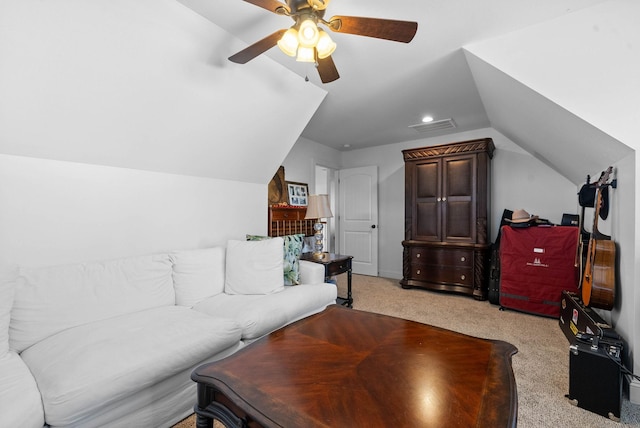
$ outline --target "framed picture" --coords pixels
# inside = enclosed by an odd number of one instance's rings
[[[288,201],[289,205],[296,206],[308,206],[308,185],[305,183],[300,183],[286,181],[288,197]]]

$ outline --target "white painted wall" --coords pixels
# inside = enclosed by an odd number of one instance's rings
[[[172,0],[107,0],[42,2],[38,0],[6,0],[0,4],[0,153],[267,184],[326,94],[325,90],[305,81],[264,55],[245,65],[232,64],[226,57],[247,45],[185,6]]]
[[[266,233],[267,184],[327,93],[264,56],[243,67],[225,59],[246,44],[174,0],[108,0],[43,2],[36,0],[13,0],[0,2],[0,249],[0,263],[55,264],[223,244],[230,238],[242,238],[245,233]]]
[[[217,245],[226,245],[227,239],[244,239],[245,233],[266,234],[266,217],[254,213],[267,213],[266,185],[254,184],[153,172],[5,155],[0,156],[0,264],[13,263],[34,266],[52,265],[122,257],[181,249],[200,248]]]
[[[292,148],[284,160],[282,164],[285,168],[285,180],[288,181],[300,182],[309,184],[309,190],[311,194],[316,193],[315,184],[315,166],[319,165],[333,169],[340,169],[341,166],[340,161],[341,153],[336,150],[302,137],[301,137]]]

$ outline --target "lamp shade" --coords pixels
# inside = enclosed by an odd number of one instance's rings
[[[329,199],[327,194],[322,194],[318,195],[310,195],[309,197],[307,209],[305,219],[309,219],[332,218],[333,216],[330,208]]]

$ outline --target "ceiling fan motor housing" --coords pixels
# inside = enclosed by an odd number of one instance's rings
[[[289,6],[290,14],[295,21],[298,15],[305,14],[314,14],[317,18],[322,19],[325,13],[324,8],[314,8],[310,3],[321,3],[317,0],[287,0],[287,5]],[[328,0],[323,3],[328,4]]]

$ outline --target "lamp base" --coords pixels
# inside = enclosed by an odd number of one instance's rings
[[[315,232],[314,235],[315,241],[313,254],[314,258],[318,259],[322,258],[323,251],[323,234],[322,232],[323,228],[323,224],[319,222],[315,222],[314,227]]]
[[[317,260],[322,260],[324,259],[326,254],[329,254],[325,252],[313,252],[312,255],[313,258]]]

